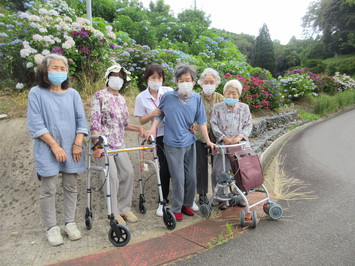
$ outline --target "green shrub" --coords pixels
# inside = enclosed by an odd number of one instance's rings
[[[290,101],[294,101],[299,99],[308,94],[312,94],[317,95],[317,94],[318,93],[314,92],[316,88],[314,83],[308,75],[304,74],[303,75],[299,74],[292,74],[283,77],[279,77],[279,80],[281,88],[282,94],[284,95],[285,99],[289,99]]]

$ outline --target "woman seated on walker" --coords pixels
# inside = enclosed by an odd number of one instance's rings
[[[248,104],[239,102],[243,87],[238,80],[230,80],[225,85],[223,91],[224,99],[224,103],[218,103],[213,107],[210,120],[212,131],[216,138],[216,144],[229,145],[236,144],[242,140],[246,141],[245,147],[250,147],[249,139],[252,129],[252,119]],[[217,154],[213,156],[212,181],[212,188],[214,189],[217,184],[217,176],[223,171],[222,156],[221,154]],[[227,173],[231,168],[228,156],[225,154],[226,168]],[[227,207],[226,202],[220,205],[220,210],[225,210]],[[245,203],[240,201],[239,206],[245,206]]]

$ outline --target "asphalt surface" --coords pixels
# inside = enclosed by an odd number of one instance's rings
[[[280,265],[355,265],[355,206],[355,109],[312,125],[296,134],[288,141],[280,152],[281,156],[285,156],[284,167],[286,174],[302,180],[309,185],[304,191],[310,191],[315,198],[281,203],[284,208],[284,217],[279,221],[262,220],[255,229],[247,232],[223,245],[219,245],[215,247],[188,259],[173,263],[173,265]]]

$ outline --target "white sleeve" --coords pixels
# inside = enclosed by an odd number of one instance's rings
[[[144,116],[148,113],[146,113],[146,108],[144,107],[142,99],[140,93],[138,96],[137,94],[136,100],[134,112],[134,115],[140,117]]]

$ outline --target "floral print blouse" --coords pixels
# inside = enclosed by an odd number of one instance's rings
[[[211,127],[210,121],[212,109],[215,104],[221,102],[223,102],[224,98],[220,93],[216,92],[214,92],[211,98],[207,98],[205,94],[202,91],[200,94],[205,108],[207,120],[207,128],[210,140],[213,142],[217,141],[216,140],[214,135],[213,134]],[[197,136],[200,141],[205,142],[205,141],[200,131],[199,129],[196,134]]]
[[[118,95],[111,93],[108,89],[104,89],[95,93],[92,99],[91,105],[90,126],[90,131],[94,130],[98,131],[100,135],[103,135],[107,138],[109,147],[111,149],[117,149],[124,148],[124,141],[125,129],[129,122],[129,115],[128,110],[125,99],[122,95]]]
[[[238,136],[242,136],[247,142],[247,147],[250,147],[249,138],[252,131],[252,119],[248,104],[238,102],[231,111],[229,110],[225,103],[219,103],[214,106],[212,110],[210,123],[211,123],[212,130],[217,140],[216,143],[220,144],[225,137],[234,138]]]

